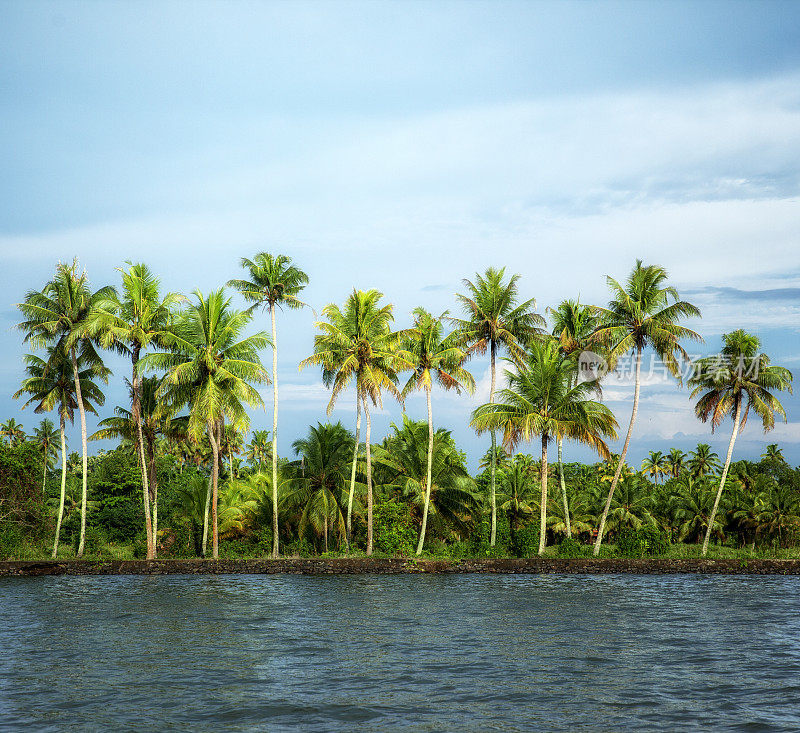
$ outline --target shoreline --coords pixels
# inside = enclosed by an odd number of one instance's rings
[[[0,561],[0,577],[27,577],[65,575],[75,576],[98,575],[136,575],[255,574],[351,575],[359,574],[502,574],[653,574],[800,575],[800,560],[762,559],[676,559],[574,558],[480,559],[458,560],[414,560],[409,558],[286,558],[282,559],[241,559],[85,560],[25,561]]]

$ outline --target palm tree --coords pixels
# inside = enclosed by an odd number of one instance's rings
[[[347,498],[345,491],[353,449],[354,437],[341,423],[319,424],[310,427],[306,438],[296,440],[292,445],[295,454],[302,458],[303,472],[292,480],[284,499],[285,505],[302,507],[300,526],[301,536],[309,526],[323,538],[324,550],[328,551],[330,530],[338,533],[340,541],[346,539],[346,524],[345,517]]]
[[[35,403],[35,413],[44,413],[57,409],[59,418],[62,464],[61,488],[52,558],[56,558],[64,513],[67,471],[67,461],[65,427],[67,419],[72,424],[74,420],[74,411],[77,406],[77,390],[75,386],[73,366],[70,358],[60,346],[49,346],[46,360],[36,355],[26,355],[24,359],[26,366],[26,378],[13,397],[18,398],[24,394],[30,396],[23,408]],[[90,367],[85,368],[82,354],[78,361],[79,367],[80,392],[84,410],[96,414],[95,404],[100,405],[104,404],[104,396],[98,386],[92,380],[95,371]]]
[[[521,440],[529,441],[535,435],[540,436],[542,449],[539,554],[544,553],[546,538],[547,477],[547,447],[551,439],[562,436],[590,446],[604,458],[610,454],[604,438],[615,438],[617,423],[611,411],[604,405],[589,398],[600,393],[597,380],[580,382],[574,378],[576,367],[572,361],[564,358],[554,338],[543,342],[535,342],[530,345],[527,361],[518,365],[516,374],[506,370],[505,374],[509,387],[500,391],[500,403],[480,406],[473,412],[471,424],[478,432],[501,428],[504,432],[503,444],[511,452]]]
[[[467,295],[455,294],[465,314],[465,319],[451,319],[459,333],[461,342],[467,347],[467,355],[482,354],[489,350],[491,376],[489,402],[494,402],[496,379],[496,358],[502,348],[515,360],[522,360],[525,345],[543,332],[541,328],[545,323],[544,319],[535,312],[535,299],[530,299],[518,304],[517,285],[520,275],[516,274],[504,282],[505,268],[498,269],[489,267],[483,275],[476,273],[475,282],[466,279],[462,281],[468,291]],[[496,433],[491,430],[492,459],[490,470],[491,530],[490,543],[494,547],[496,539]]]
[[[148,559],[156,558],[157,552],[158,511],[158,488],[156,468],[156,452],[159,438],[178,439],[186,436],[187,428],[187,417],[172,417],[158,401],[158,393],[162,380],[156,377],[141,378],[138,391],[140,408],[138,423],[131,411],[121,406],[115,407],[114,416],[101,420],[95,433],[90,436],[88,440],[99,440],[120,438],[135,448],[137,457],[145,455],[146,484],[149,494],[147,506],[148,516],[152,515],[152,519],[147,526],[152,536],[148,538]],[[125,380],[131,394],[131,400],[133,403],[133,387],[131,382]],[[139,446],[139,439],[143,444]]]
[[[733,417],[733,429],[712,513],[711,521],[703,543],[702,555],[706,555],[714,518],[719,504],[731,460],[736,437],[745,424],[751,409],[760,419],[765,433],[774,427],[776,412],[786,420],[785,409],[774,395],[774,391],[791,391],[792,373],[786,368],[771,365],[768,356],[759,352],[760,340],[755,336],[738,329],[723,336],[724,345],[720,354],[714,357],[707,357],[697,361],[689,384],[693,387],[692,398],[700,395],[695,407],[696,414],[704,423],[711,419],[712,433],[727,414]]]
[[[429,510],[431,517],[442,523],[447,523],[463,535],[467,532],[468,524],[479,506],[475,494],[475,483],[466,468],[463,456],[459,451],[449,431],[439,428],[435,433],[431,448],[427,423],[412,421],[404,414],[402,427],[392,424],[393,433],[376,452],[376,460],[386,472],[384,488],[394,489],[410,502],[420,517],[421,525],[425,520],[425,512]],[[430,483],[427,481],[430,469]],[[429,465],[429,456],[433,459]]]
[[[250,441],[246,447],[245,457],[252,464],[258,463],[258,470],[261,471],[263,467],[263,462],[270,457],[270,435],[268,430],[255,430]]]
[[[41,449],[43,457],[43,478],[42,493],[46,496],[46,485],[47,471],[50,466],[52,459],[58,455],[57,444],[59,434],[51,420],[46,418],[41,421],[39,426],[34,431],[34,439]]]
[[[475,386],[474,380],[471,374],[462,367],[467,354],[459,347],[457,334],[444,335],[442,317],[436,318],[422,308],[416,308],[413,313],[414,317],[414,327],[403,333],[402,347],[412,365],[412,374],[402,392],[404,398],[412,391],[419,389],[425,389],[428,417],[428,448],[425,499],[420,535],[416,551],[417,556],[422,553],[425,537],[430,499],[434,435],[431,399],[431,394],[434,378],[445,390],[454,389],[459,395],[462,389],[472,394]]]
[[[253,304],[253,308],[260,306],[265,307],[269,310],[271,323],[273,355],[272,366],[273,401],[272,453],[273,493],[273,557],[277,557],[279,553],[277,478],[278,464],[277,436],[278,432],[278,393],[276,308],[288,307],[293,310],[306,306],[298,297],[308,282],[308,277],[303,271],[293,265],[290,257],[283,255],[274,255],[262,252],[256,255],[253,260],[242,258],[241,266],[248,271],[250,280],[230,280],[228,285],[240,291],[247,301]]]
[[[231,481],[235,479],[234,455],[240,455],[244,448],[244,440],[241,432],[232,425],[224,425],[221,438],[220,451],[221,455],[227,454],[229,462],[229,472]]]
[[[781,449],[779,448],[778,444],[768,444],[764,453],[761,454],[760,458],[766,461],[779,462],[785,463],[786,462]]]
[[[172,414],[186,404],[189,408],[188,432],[197,441],[206,430],[213,454],[211,474],[212,554],[215,560],[218,556],[218,488],[220,445],[223,418],[242,431],[249,427],[249,419],[243,403],[253,406],[264,404],[253,384],[268,382],[269,378],[258,357],[258,351],[270,344],[268,334],[261,332],[243,338],[243,331],[251,319],[251,313],[232,310],[229,300],[220,288],[205,297],[198,289],[194,293],[195,299],[179,317],[174,327],[169,351],[147,354],[141,361],[142,367],[168,370],[158,394]]]
[[[581,353],[589,348],[592,336],[599,323],[598,319],[592,308],[572,300],[563,300],[556,309],[548,309],[553,318],[553,327],[552,334],[558,339],[561,351],[566,356],[572,358],[578,358]],[[558,468],[566,531],[566,537],[571,537],[571,523],[565,482],[564,477],[562,456],[563,452],[563,438],[559,437],[557,445],[558,451]]]
[[[689,461],[687,465],[693,477],[698,478],[702,478],[707,475],[713,474],[720,470],[721,466],[718,454],[712,451],[711,445],[702,443],[697,446],[696,450],[691,452]]]
[[[126,262],[127,270],[119,268],[122,278],[121,292],[112,287],[105,289],[103,297],[99,299],[87,320],[88,331],[97,338],[102,346],[130,357],[132,366],[131,389],[131,418],[137,434],[132,442],[137,448],[142,478],[143,500],[147,541],[147,559],[155,558],[156,551],[156,538],[153,525],[148,472],[145,454],[145,441],[142,435],[142,399],[140,387],[139,362],[143,351],[153,346],[166,346],[171,338],[170,331],[175,309],[182,297],[174,293],[168,293],[162,298],[159,291],[160,283],[145,264]]]
[[[682,451],[676,448],[672,448],[666,459],[669,472],[672,478],[677,478],[679,477],[684,465],[686,457]]]
[[[608,516],[608,525],[614,530],[625,528],[639,529],[643,525],[654,525],[655,521],[651,512],[652,502],[651,487],[640,474],[632,474],[620,481],[619,490],[615,495],[615,499]]]
[[[11,418],[0,425],[0,436],[8,439],[8,444],[12,446],[16,445],[25,440],[26,436],[23,426],[16,422],[15,418]]]
[[[366,434],[365,438],[367,485],[367,554],[371,556],[373,548],[371,447],[370,443],[371,427],[369,404],[382,405],[381,392],[385,390],[400,399],[401,395],[396,385],[398,369],[410,368],[411,364],[398,350],[399,334],[392,332],[393,308],[391,304],[379,306],[383,294],[376,290],[362,291],[354,289],[341,310],[336,304],[326,305],[321,315],[328,320],[316,322],[316,327],[322,332],[314,337],[314,354],[300,363],[301,369],[308,365],[321,365],[324,385],[333,388],[327,411],[330,415],[338,395],[354,380],[356,389],[356,429],[347,513],[347,538],[348,549],[352,535],[352,510],[359,442],[361,406],[366,419]]]
[[[517,532],[523,519],[533,514],[536,501],[532,491],[535,485],[536,468],[530,456],[517,454],[510,461],[507,468],[501,472],[501,477],[498,496],[500,510],[506,513],[509,519],[509,525],[512,536],[512,544],[514,544]]]
[[[668,468],[668,460],[661,451],[650,451],[648,457],[643,460],[641,467],[643,474],[652,476],[655,484],[657,485],[659,477],[666,475]]]
[[[633,270],[624,286],[612,278],[607,276],[607,282],[612,293],[608,308],[595,307],[595,312],[602,320],[593,337],[596,342],[607,347],[609,365],[613,365],[623,356],[633,351],[635,355],[634,394],[631,418],[617,469],[613,478],[601,519],[593,552],[595,556],[599,553],[608,513],[629,446],[638,409],[642,352],[648,346],[652,348],[673,376],[679,377],[678,356],[688,361],[688,356],[678,339],[703,340],[697,333],[677,323],[683,318],[700,315],[699,309],[690,303],[680,300],[676,288],[664,285],[668,275],[664,268],[656,265],[643,266],[641,260],[637,260]]]
[[[675,515],[678,525],[678,537],[680,541],[698,541],[704,534],[709,535],[713,532],[721,536],[723,528],[713,508],[713,491],[707,479],[696,480],[688,475],[678,490],[673,500],[675,507]]]
[[[80,537],[77,555],[82,558],[85,541],[88,466],[86,420],[79,366],[81,359],[94,375],[107,383],[110,370],[105,367],[96,351],[88,326],[98,302],[108,295],[108,289],[102,289],[92,294],[86,272],[79,273],[76,259],[71,265],[58,264],[54,278],[45,285],[42,291],[29,291],[23,303],[17,305],[25,319],[17,327],[25,332],[24,342],[29,342],[35,348],[43,345],[56,344],[58,349],[68,355],[72,363],[77,404],[81,425],[82,459],[82,501]]]

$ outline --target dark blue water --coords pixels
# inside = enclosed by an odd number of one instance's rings
[[[202,730],[406,731],[635,730],[800,730],[800,578],[668,576],[193,576],[0,579],[0,728],[16,730],[150,730],[187,729]]]

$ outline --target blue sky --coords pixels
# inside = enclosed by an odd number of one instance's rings
[[[522,274],[521,290],[543,310],[567,297],[605,304],[605,275],[624,278],[637,257],[666,266],[680,292],[704,310],[694,327],[705,337],[704,354],[718,349],[721,333],[740,326],[757,332],[775,362],[800,370],[800,5],[791,2],[537,3],[402,2],[392,3],[7,3],[0,5],[0,278],[4,300],[0,310],[0,415],[17,417],[30,429],[41,419],[10,398],[23,375],[15,303],[50,276],[57,261],[80,257],[95,286],[119,282],[115,269],[126,259],[143,260],[159,273],[167,291],[209,290],[238,275],[238,259],[261,250],[289,253],[311,278],[305,297],[316,309],[344,298],[353,287],[381,289],[396,308],[398,326],[407,325],[414,306],[452,310],[461,279],[494,264]],[[323,414],[328,398],[316,372],[296,370],[313,343],[313,312],[287,313],[280,321],[282,419],[281,452]],[[690,448],[705,440],[724,453],[729,426],[715,436],[694,417],[687,392],[671,381],[646,386],[631,455],[636,463],[651,449]],[[467,427],[468,413],[488,390],[487,363],[476,359],[470,366],[481,388],[475,399],[435,396],[436,422],[452,429],[474,464],[486,444]],[[780,442],[791,461],[800,462],[800,397],[786,397],[790,421],[765,437],[753,422],[739,441],[738,456],[757,457],[767,442]],[[109,407],[123,402],[129,365],[110,356],[115,375],[107,391]],[[605,396],[625,426],[633,390],[610,383]],[[401,413],[389,402],[374,421],[378,438]],[[353,423],[353,399],[344,398],[332,418]],[[268,410],[253,412],[253,427],[268,427],[271,390],[264,390]],[[423,419],[424,400],[412,397],[407,411]],[[567,456],[590,460],[588,451],[570,445]]]

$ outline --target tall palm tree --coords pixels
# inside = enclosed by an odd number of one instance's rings
[[[406,356],[412,364],[412,374],[402,392],[404,398],[413,390],[424,389],[426,396],[428,420],[428,440],[427,477],[425,485],[425,502],[419,539],[416,551],[417,556],[422,553],[425,537],[430,499],[433,455],[434,432],[431,399],[431,393],[434,379],[446,390],[454,389],[459,395],[462,389],[472,394],[475,386],[473,376],[462,367],[467,355],[459,345],[459,336],[454,333],[445,336],[442,319],[446,313],[442,317],[436,318],[422,308],[416,308],[413,313],[414,317],[414,326],[403,333],[402,346]]]
[[[180,315],[174,326],[169,351],[147,354],[141,361],[142,368],[168,370],[158,394],[169,411],[176,413],[184,404],[189,406],[188,432],[196,441],[206,432],[212,451],[212,480],[211,503],[212,525],[212,557],[218,558],[218,484],[220,461],[220,445],[223,418],[242,431],[249,427],[249,419],[243,403],[253,406],[263,406],[263,401],[252,383],[264,383],[270,380],[257,354],[270,343],[267,333],[261,332],[243,338],[243,331],[251,319],[251,313],[233,310],[221,288],[205,297],[198,289],[194,293],[195,299]]]
[[[721,469],[718,453],[712,451],[710,444],[701,443],[697,446],[696,450],[691,452],[689,460],[687,465],[693,477],[697,478],[701,478],[707,475],[715,473]]]
[[[592,308],[572,300],[563,300],[556,309],[548,309],[552,316],[553,322],[552,334],[558,339],[560,348],[563,354],[570,358],[578,358],[582,352],[589,348],[592,336],[599,322]],[[563,452],[563,438],[559,437],[557,445],[558,451],[558,468],[566,530],[566,536],[571,538],[571,526],[567,493],[564,477],[562,456]]]
[[[258,471],[262,470],[264,461],[270,457],[270,435],[268,430],[255,430],[250,441],[246,447],[245,457],[252,464],[258,463]]]
[[[23,426],[17,422],[14,418],[10,418],[4,423],[0,424],[0,436],[8,439],[8,444],[13,446],[18,444],[24,440],[26,436]]]
[[[278,557],[279,551],[277,478],[278,466],[278,451],[277,447],[278,425],[278,394],[276,308],[298,309],[306,306],[298,297],[308,282],[308,276],[301,270],[292,264],[292,259],[284,255],[274,255],[262,252],[256,255],[252,260],[242,257],[241,266],[248,271],[249,279],[230,280],[228,285],[240,291],[247,301],[253,304],[253,309],[260,306],[269,309],[271,323],[273,360],[272,365],[273,407],[272,449],[273,523],[273,557]]]
[[[122,279],[122,286],[119,292],[113,286],[106,289],[87,319],[87,330],[105,347],[130,357],[132,366],[131,387],[131,417],[137,435],[133,443],[137,448],[142,479],[143,503],[147,541],[147,559],[154,559],[156,552],[156,539],[153,525],[147,461],[145,454],[145,441],[142,435],[142,399],[140,386],[139,363],[143,351],[153,346],[166,346],[171,338],[170,331],[175,310],[182,297],[174,293],[168,293],[162,298],[160,294],[160,282],[145,264],[126,262],[127,270],[119,268]]]
[[[59,433],[51,420],[46,418],[41,421],[39,426],[34,431],[34,437],[35,441],[42,451],[43,459],[43,476],[42,493],[46,496],[46,485],[47,471],[51,464],[52,459],[58,455],[57,444]]]
[[[148,550],[152,549],[148,559],[156,558],[157,552],[158,511],[158,488],[156,468],[157,447],[159,438],[179,439],[187,435],[187,418],[172,416],[158,400],[158,392],[162,380],[156,377],[145,377],[140,380],[139,393],[140,410],[138,424],[132,411],[120,406],[115,408],[114,416],[101,420],[95,433],[90,436],[88,440],[100,440],[120,438],[135,448],[137,457],[144,454],[149,498],[148,505],[148,514],[153,518],[148,525],[148,530],[152,535],[148,542]],[[132,396],[133,390],[132,382],[126,381]],[[143,446],[138,445],[141,439]]]
[[[318,321],[315,326],[322,332],[315,336],[313,355],[301,362],[300,368],[310,365],[321,365],[324,384],[333,389],[327,410],[329,415],[339,394],[354,381],[356,389],[356,429],[347,513],[347,540],[348,548],[352,534],[352,511],[359,441],[361,407],[366,419],[367,525],[367,554],[372,555],[373,545],[371,447],[371,424],[369,404],[382,405],[382,390],[386,391],[400,399],[401,395],[396,385],[398,369],[410,368],[410,362],[398,351],[399,334],[392,332],[393,305],[379,305],[383,294],[376,290],[363,291],[354,289],[341,310],[336,304],[328,304],[322,311],[323,321]]]
[[[641,465],[642,473],[653,477],[654,483],[657,484],[660,477],[666,475],[668,468],[668,460],[661,451],[650,451],[648,457],[644,459]]]
[[[461,341],[467,348],[468,356],[489,352],[491,376],[489,402],[494,402],[496,379],[496,357],[502,349],[515,360],[522,360],[525,345],[540,334],[545,323],[544,319],[535,312],[535,298],[519,303],[517,286],[520,275],[516,274],[504,282],[505,268],[496,269],[490,266],[483,275],[476,273],[475,281],[462,280],[468,294],[455,294],[465,314],[464,319],[451,319],[460,335]],[[492,459],[490,470],[491,530],[490,543],[494,547],[496,540],[496,435],[494,429],[491,433]]]
[[[70,266],[59,262],[54,278],[47,283],[41,291],[34,290],[27,293],[25,301],[17,306],[25,318],[17,327],[25,333],[24,341],[36,348],[43,345],[56,344],[58,348],[69,356],[73,368],[76,399],[81,424],[82,464],[81,529],[77,556],[83,556],[85,541],[88,465],[86,419],[78,364],[82,360],[95,376],[107,383],[110,372],[103,364],[95,348],[88,325],[98,302],[108,295],[107,287],[92,293],[86,271],[79,272],[77,259]]]
[[[785,463],[786,461],[781,449],[779,448],[778,444],[768,444],[764,453],[761,454],[760,458],[768,461]]]
[[[733,417],[733,429],[711,516],[711,520],[703,544],[702,555],[706,555],[713,523],[730,465],[736,437],[746,423],[748,415],[751,410],[761,419],[764,432],[771,430],[775,423],[775,412],[786,420],[785,409],[774,395],[775,391],[791,391],[792,374],[788,369],[770,364],[767,354],[759,353],[760,340],[755,336],[739,329],[723,336],[723,348],[719,355],[698,360],[691,378],[692,398],[699,396],[694,410],[702,422],[711,421],[712,433],[728,414]]]
[[[47,350],[47,360],[35,355],[26,355],[24,359],[26,366],[26,378],[13,397],[18,398],[24,394],[30,396],[22,409],[33,403],[35,413],[45,413],[56,409],[58,413],[62,463],[61,489],[52,557],[56,558],[64,512],[66,491],[67,461],[65,427],[67,419],[72,425],[74,418],[74,411],[77,407],[77,392],[71,359],[61,347],[50,345]],[[96,414],[95,405],[103,405],[104,396],[99,388],[92,380],[94,376],[93,367],[85,368],[82,355],[78,361],[79,368],[80,392],[84,410]]]
[[[665,268],[655,265],[644,266],[639,259],[624,286],[609,276],[607,282],[612,294],[612,299],[606,308],[594,307],[602,322],[594,333],[594,341],[608,348],[608,361],[611,366],[625,355],[633,351],[635,360],[634,381],[634,395],[631,416],[619,463],[610,487],[593,551],[595,556],[599,553],[608,513],[629,446],[638,409],[642,353],[646,347],[652,348],[672,375],[679,378],[679,357],[688,360],[688,356],[680,343],[680,339],[702,340],[698,334],[677,322],[683,318],[700,315],[699,309],[690,303],[680,300],[676,288],[665,284],[668,276]]]
[[[666,459],[667,460],[667,464],[671,477],[676,479],[679,477],[684,465],[686,457],[682,451],[676,448],[672,448]]]
[[[517,366],[517,373],[506,370],[505,374],[509,387],[500,391],[500,403],[490,403],[479,407],[473,412],[471,424],[478,432],[501,428],[504,433],[503,442],[507,450],[512,451],[521,440],[528,441],[535,435],[540,436],[542,449],[539,554],[544,553],[546,538],[547,475],[547,450],[549,441],[560,435],[590,446],[603,457],[611,455],[603,438],[615,438],[617,423],[611,411],[604,405],[589,398],[600,393],[597,380],[580,382],[574,378],[576,365],[561,354],[555,338],[542,342],[535,342],[530,345],[527,360]]]

